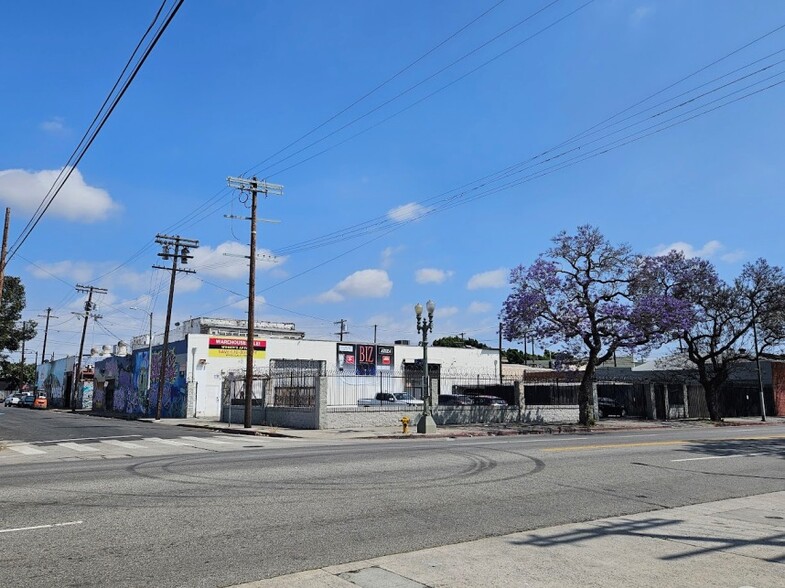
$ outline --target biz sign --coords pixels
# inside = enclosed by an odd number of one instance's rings
[[[373,375],[380,371],[390,371],[394,364],[394,347],[369,344],[356,344],[338,343],[337,348],[338,370],[343,371],[348,370],[360,375]]]
[[[247,357],[247,339],[240,337],[211,337],[209,340],[208,357]],[[266,341],[261,339],[254,339],[253,348],[253,355],[254,359],[264,359],[266,356]]]

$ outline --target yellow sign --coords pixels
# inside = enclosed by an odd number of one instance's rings
[[[240,337],[210,337],[209,342],[208,357],[236,357],[238,358],[247,356],[247,339]],[[266,341],[261,339],[254,339],[253,350],[254,359],[264,359],[266,356]]]

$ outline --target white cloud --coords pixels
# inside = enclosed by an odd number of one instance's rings
[[[176,279],[175,294],[180,294],[188,292],[192,292],[200,290],[203,284],[200,280],[192,275],[186,275],[184,276],[180,276]],[[168,292],[167,288],[166,292]]]
[[[39,129],[44,131],[48,133],[57,134],[65,132],[67,129],[64,123],[64,119],[61,117],[53,117],[51,120],[44,121],[39,124]]]
[[[228,304],[233,308],[248,312],[248,297],[243,298],[236,296],[232,296],[226,299]],[[262,296],[255,296],[255,308],[257,309],[266,303],[266,299]]]
[[[437,308],[434,315],[438,315],[439,318],[445,318],[457,315],[459,311],[458,307],[453,306],[449,307]]]
[[[727,249],[719,240],[711,240],[704,244],[701,248],[697,248],[690,244],[685,242],[676,242],[669,245],[660,245],[655,248],[654,256],[662,256],[674,250],[683,253],[687,258],[700,257],[706,259],[710,259],[715,256],[720,260],[727,263],[737,263],[747,256],[746,252],[742,250],[727,251]]]
[[[746,253],[742,250],[737,250],[735,251],[729,252],[722,255],[720,257],[721,260],[728,263],[736,263],[740,261],[746,257]]]
[[[390,268],[393,262],[393,258],[397,253],[401,252],[406,248],[403,246],[398,246],[396,247],[388,247],[383,250],[381,254],[381,267],[385,269]]]
[[[88,282],[92,280],[96,270],[96,266],[93,262],[75,261],[66,261],[47,263],[42,262],[29,266],[29,269],[34,276],[41,279],[62,278],[75,283],[80,282]]]
[[[112,200],[107,191],[87,185],[78,169],[74,169],[70,177],[54,200],[47,214],[73,221],[88,223],[100,221],[121,210],[121,206]],[[23,213],[33,213],[44,198],[60,173],[60,170],[45,170],[34,172],[18,169],[0,170],[0,201]]]
[[[248,278],[249,273],[248,264],[248,246],[234,241],[229,241],[220,244],[216,247],[202,246],[192,251],[194,257],[191,263],[194,269],[204,276],[231,279]],[[285,257],[274,258],[271,251],[264,249],[257,249],[257,259],[256,266],[258,270],[265,271],[278,267],[285,261]]]
[[[443,283],[446,280],[453,275],[453,271],[437,269],[435,268],[423,268],[415,271],[415,276],[416,282],[420,284],[434,283],[439,284]]]
[[[392,209],[387,212],[387,216],[392,220],[398,222],[408,221],[418,219],[428,212],[429,209],[415,202],[411,202]]]
[[[377,269],[366,269],[355,272],[344,279],[330,290],[323,293],[316,299],[321,302],[339,302],[349,298],[381,298],[389,295],[393,284],[386,271]]]
[[[473,301],[468,308],[468,312],[474,314],[478,314],[485,313],[491,310],[492,305],[488,303],[482,302]]]
[[[630,22],[633,26],[637,26],[644,20],[654,14],[655,10],[654,6],[641,5],[634,10],[630,16]]]
[[[507,284],[507,270],[503,268],[473,275],[468,281],[467,288],[470,290],[489,288],[504,288]]]

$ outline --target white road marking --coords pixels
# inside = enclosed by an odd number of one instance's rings
[[[508,444],[515,443],[526,443],[547,442],[570,441],[588,439],[588,437],[552,438],[546,435],[542,435],[535,439],[515,439],[517,438],[510,439],[508,436],[506,440],[486,441],[482,441],[471,443],[473,445]],[[450,439],[460,441],[467,441],[469,438],[461,437],[457,437],[455,438],[447,438]]]
[[[201,442],[211,444],[220,444],[225,445],[231,443],[228,441],[226,441],[209,438],[205,438],[192,436],[181,436],[180,439],[191,441]]]
[[[738,454],[734,455],[712,456],[708,456],[691,458],[687,458],[677,459],[671,460],[671,462],[682,462],[703,460],[720,459],[742,457],[754,457],[759,456],[764,454],[757,453],[752,454]]]
[[[30,455],[41,454],[45,453],[45,451],[35,448],[29,445],[10,445],[6,447],[10,450],[26,455]]]
[[[129,435],[106,436],[96,437],[92,437],[76,438],[42,441],[37,443],[59,443],[63,442],[86,441],[92,441],[108,439],[138,438],[141,438],[142,436],[138,434],[133,434]]]
[[[111,445],[123,448],[130,449],[140,449],[144,447],[138,444],[124,441],[116,440],[103,440],[99,442],[102,444]]]
[[[169,439],[164,439],[156,437],[148,437],[143,440],[150,441],[167,445],[178,446],[187,446],[187,444]]]
[[[6,529],[0,529],[0,533],[6,533],[22,531],[42,529],[52,528],[59,527],[84,524],[82,520],[76,521],[43,525],[34,526],[18,528]]]
[[[622,438],[632,438],[647,437],[651,437],[658,436],[658,434],[636,434],[634,435],[620,435],[622,436],[613,435],[612,439],[613,438],[615,439]]]
[[[99,450],[94,447],[87,445],[68,442],[63,443],[57,443],[58,446],[80,452],[95,452]]]

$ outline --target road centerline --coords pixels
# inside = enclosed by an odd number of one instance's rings
[[[6,533],[26,531],[33,530],[45,529],[77,525],[81,525],[84,521],[80,520],[78,521],[74,521],[41,525],[25,527],[14,528],[8,529],[0,529],[0,533]]]

